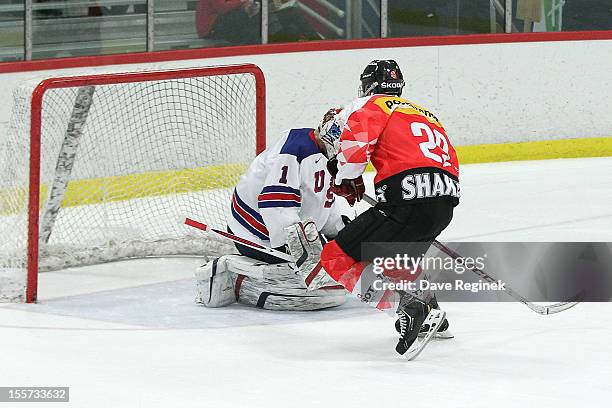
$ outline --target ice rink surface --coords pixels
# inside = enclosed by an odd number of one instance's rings
[[[199,258],[134,260],[41,274],[38,305],[0,305],[0,386],[70,386],[71,407],[346,407],[350,406],[455,407],[551,407],[600,406],[612,396],[612,304],[582,304],[558,315],[538,316],[519,303],[449,303],[441,306],[447,311],[456,339],[433,341],[416,361],[408,362],[394,353],[396,338],[391,317],[350,301],[342,307],[318,312],[288,313],[264,311],[238,305],[212,310],[194,305],[192,274]],[[612,241],[612,158],[598,158],[470,165],[462,167],[462,201],[453,221],[439,240],[502,241]]]

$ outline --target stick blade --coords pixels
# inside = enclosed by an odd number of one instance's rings
[[[575,306],[581,302],[561,302],[554,304],[545,306],[541,305],[528,305],[532,310],[541,315],[547,315],[559,313],[569,309]]]

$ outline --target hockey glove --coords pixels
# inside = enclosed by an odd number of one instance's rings
[[[343,197],[346,199],[350,206],[352,206],[357,202],[361,201],[365,193],[365,188],[363,180],[360,175],[358,178],[350,180],[343,180],[341,184],[339,185],[332,184],[331,190],[333,194]]]
[[[314,290],[327,285],[334,284],[330,277],[322,268],[320,261],[320,256],[323,247],[323,243],[320,236],[314,221],[310,218],[302,222],[297,223],[286,228],[287,244],[290,253],[293,257],[296,265],[299,270],[298,274],[304,281],[305,286],[309,290]]]

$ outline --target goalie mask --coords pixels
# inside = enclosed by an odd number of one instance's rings
[[[403,75],[396,61],[392,60],[374,60],[366,67],[360,77],[361,85],[359,89],[359,97],[367,96],[373,94],[381,94],[401,96],[404,85]]]
[[[328,110],[321,122],[317,130],[318,132],[318,138],[322,143],[325,151],[323,153],[326,157],[328,159],[334,158],[338,153],[340,144],[339,140],[344,126],[344,121],[341,109],[331,108],[333,109]]]

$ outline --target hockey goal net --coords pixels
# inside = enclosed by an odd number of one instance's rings
[[[51,78],[35,84],[19,86],[14,92],[12,116],[8,131],[0,137],[0,301],[35,301],[37,296],[37,276],[40,271],[140,257],[189,254],[214,254],[222,244],[204,238],[183,225],[184,216],[198,217],[219,228],[224,228],[233,187],[250,162],[265,146],[265,88],[263,73],[254,64],[217,67]]]

